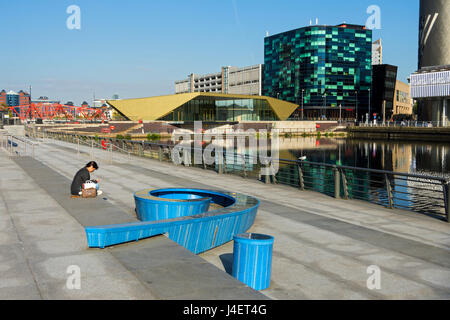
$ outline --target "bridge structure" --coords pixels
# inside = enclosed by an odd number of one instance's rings
[[[30,103],[32,104],[10,107],[6,108],[9,110],[13,117],[19,117],[22,121],[39,119],[46,120],[68,120],[72,121],[81,120],[88,120],[90,121],[96,119],[103,120],[107,120],[107,117],[102,109],[89,107],[65,105],[57,103]]]

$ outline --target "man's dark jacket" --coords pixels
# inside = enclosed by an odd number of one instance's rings
[[[74,195],[79,195],[79,193],[82,189],[82,185],[87,181],[90,180],[90,175],[89,171],[85,168],[81,168],[76,174],[71,185],[71,194]]]

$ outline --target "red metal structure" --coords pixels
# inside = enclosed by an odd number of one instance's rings
[[[93,120],[97,118],[100,120],[107,120],[106,116],[100,108],[95,108],[72,106],[53,103],[32,103],[29,105],[25,105],[7,108],[11,111],[13,116],[19,117],[22,121],[39,119],[46,120],[68,120],[72,121],[81,120]]]

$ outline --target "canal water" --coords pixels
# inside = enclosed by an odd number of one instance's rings
[[[380,141],[353,139],[303,139],[284,139],[279,145],[288,147],[284,152],[280,147],[280,153],[292,158],[306,157],[307,161],[325,163],[353,167],[374,169],[399,173],[414,174],[440,178],[450,179],[450,143],[434,143],[403,141]],[[443,217],[445,213],[445,201],[448,190],[442,182],[438,180],[360,171],[345,169],[344,173],[348,184],[348,196],[351,198],[369,201],[389,207],[390,203],[386,180],[389,180],[391,191],[391,203],[392,207],[400,208]],[[332,195],[334,191],[334,178],[332,169],[305,165],[304,173],[306,182],[309,173],[310,181],[310,189]],[[282,172],[288,170],[291,174],[296,170],[289,165],[290,169],[280,167],[279,180],[286,180],[287,175]],[[341,196],[345,196],[343,189],[341,180]],[[316,177],[325,177],[322,180]]]
[[[332,196],[336,196],[336,176],[333,167],[329,166],[316,165],[315,163],[324,163],[333,165],[373,169],[400,173],[396,175],[345,168],[341,170],[338,192],[341,197],[345,197],[373,202],[384,206],[410,210],[443,217],[445,213],[446,186],[440,179],[444,178],[450,180],[450,143],[417,142],[407,141],[381,141],[341,138],[293,137],[291,138],[279,138],[277,145],[280,162],[275,176],[276,182],[301,188],[317,191]],[[253,150],[247,144],[243,149],[236,148],[234,153],[250,155],[244,164],[238,156],[234,155],[231,163],[227,163],[231,155],[225,156],[226,161],[224,165],[226,172],[255,177],[264,180],[261,175],[262,162],[250,163],[260,150]],[[413,174],[427,176],[431,178],[422,178],[407,176],[401,174]],[[306,160],[299,167],[298,162],[293,162],[301,158]]]
[[[405,141],[378,141],[351,139],[329,139],[325,138],[321,139],[313,138],[294,138],[280,140],[280,151],[284,148],[289,152],[285,155],[293,159],[306,155],[308,161],[382,170],[406,173],[422,174],[425,175],[450,178],[450,143],[417,142]]]

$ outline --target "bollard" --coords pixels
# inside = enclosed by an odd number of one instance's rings
[[[349,195],[348,186],[346,175],[344,170],[342,168],[341,173],[343,185],[344,197],[345,200],[347,200],[349,199]]]
[[[333,167],[334,179],[334,196],[336,199],[340,199],[340,173],[338,168],[337,167]]]
[[[245,178],[247,178],[248,174],[247,176],[246,166],[246,162],[245,155],[240,156],[242,157],[243,167],[243,173]]]
[[[389,209],[393,209],[394,207],[393,197],[392,188],[391,182],[388,176],[388,174],[385,174],[385,182],[386,190],[388,198],[388,207]]]
[[[271,181],[270,175],[267,174],[270,168],[268,164],[266,164],[265,167],[265,171],[266,175],[264,177],[264,182],[267,184],[269,184]]]
[[[304,191],[305,189],[304,177],[303,172],[302,164],[298,165],[299,182],[299,184],[300,190]]]
[[[219,152],[217,155],[217,159],[218,171],[219,174],[224,174],[224,160],[223,153]]]
[[[232,276],[255,290],[263,290],[268,288],[270,284],[272,257],[272,253],[274,238],[268,235],[253,233],[243,233],[243,234],[234,235],[233,264]]]

